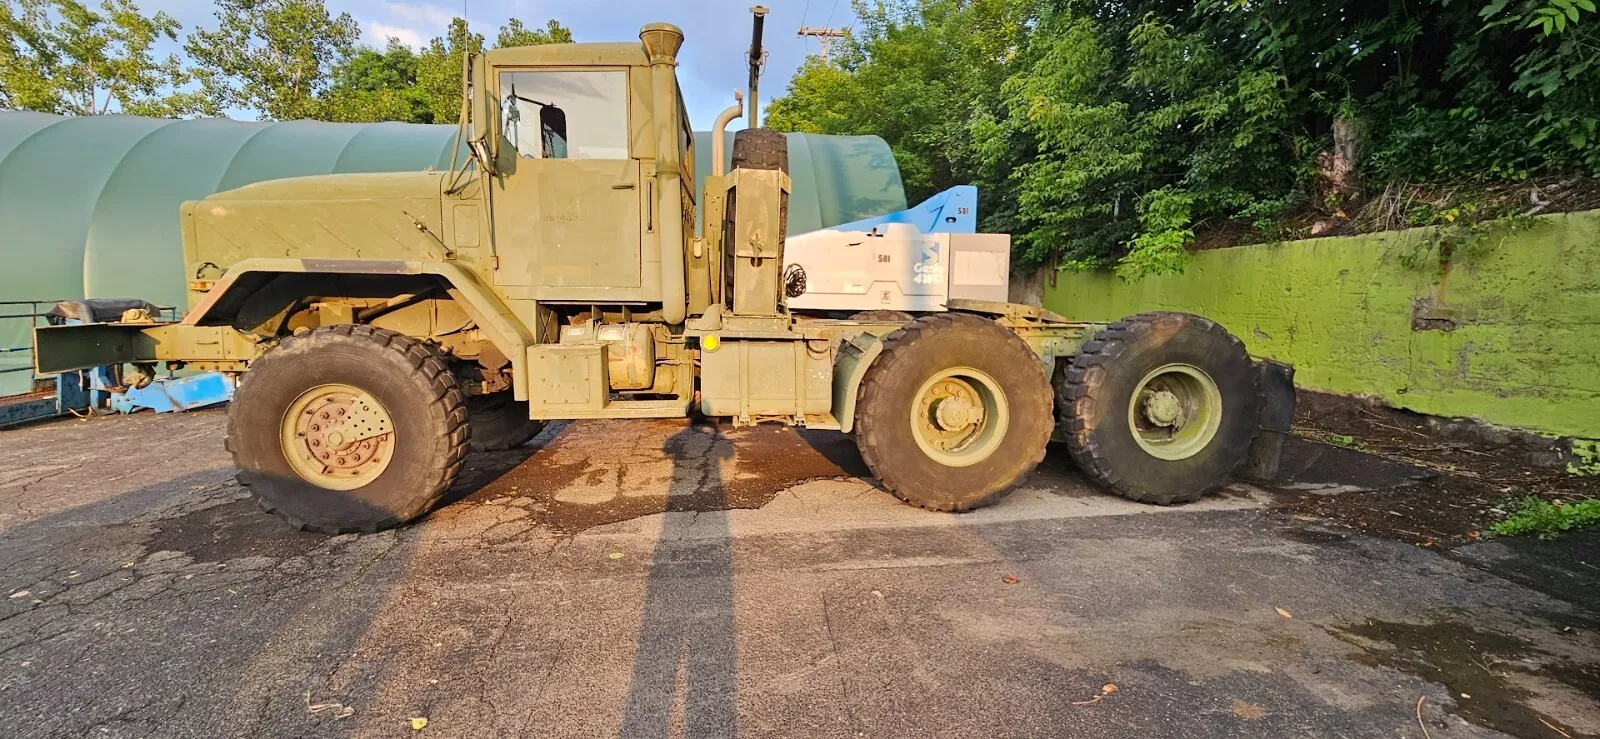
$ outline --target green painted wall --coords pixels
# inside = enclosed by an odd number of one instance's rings
[[[1417,230],[1222,249],[1198,253],[1183,274],[1123,283],[1108,273],[1062,273],[1055,288],[1046,288],[1045,306],[1072,318],[1104,321],[1147,310],[1183,310],[1213,318],[1245,341],[1252,353],[1294,363],[1300,387],[1346,394],[1374,396],[1391,405],[1440,416],[1462,417],[1568,436],[1600,438],[1600,211],[1542,217],[1531,230],[1489,239],[1442,271],[1434,260],[1421,267],[1403,267],[1400,257],[1414,252],[1426,232]],[[1460,325],[1453,331],[1413,328],[1413,313],[1421,305],[1432,317],[1454,317]]]

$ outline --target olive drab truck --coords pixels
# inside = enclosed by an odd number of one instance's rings
[[[675,72],[683,34],[671,24],[645,25],[637,42],[568,44],[496,49],[465,60],[461,159],[446,171],[314,176],[261,182],[186,203],[180,212],[190,309],[179,323],[118,322],[38,328],[36,369],[47,373],[112,364],[243,373],[228,413],[227,442],[242,481],[265,508],[296,527],[326,532],[373,531],[415,520],[436,504],[458,475],[470,446],[498,450],[527,442],[550,420],[708,417],[742,425],[772,422],[851,433],[882,488],[909,503],[937,511],[966,511],[995,502],[1035,469],[1054,435],[1091,480],[1132,499],[1161,505],[1193,500],[1222,485],[1252,455],[1270,467],[1281,414],[1282,367],[1251,360],[1239,340],[1208,319],[1177,313],[1142,314],[1109,324],[1077,321],[1037,308],[953,294],[915,314],[876,313],[840,318],[792,313],[787,302],[805,293],[786,270],[787,150],[784,135],[755,128],[736,132],[727,168],[723,130],[743,109],[737,101],[715,121],[711,152],[697,152]],[[695,182],[693,161],[710,155],[711,176]]]

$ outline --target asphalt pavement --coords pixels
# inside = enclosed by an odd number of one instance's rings
[[[222,443],[222,412],[55,421],[0,433],[0,732],[15,737],[1416,737],[1554,737],[1600,735],[1600,617],[1590,589],[1561,573],[1600,572],[1600,538],[1568,537],[1561,558],[1546,557],[1537,543],[1487,542],[1441,552],[1283,513],[1282,495],[1337,495],[1387,484],[1381,475],[1352,482],[1320,479],[1292,494],[1237,485],[1194,505],[1160,508],[1131,504],[1088,487],[1058,450],[1026,485],[997,506],[960,517],[911,509],[872,485],[850,441],[836,434],[690,425],[682,422],[592,422],[556,425],[523,450],[474,456],[451,502],[418,524],[379,534],[329,537],[296,532],[256,508],[236,482]]]

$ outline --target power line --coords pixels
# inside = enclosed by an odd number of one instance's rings
[[[833,14],[837,7],[838,0],[834,0],[833,6],[830,9],[829,15],[823,25],[828,28],[831,24],[831,19]]]

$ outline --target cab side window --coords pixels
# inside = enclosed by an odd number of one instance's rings
[[[562,71],[503,71],[499,77],[504,138],[520,158],[575,159],[629,159],[626,72],[606,70]]]

